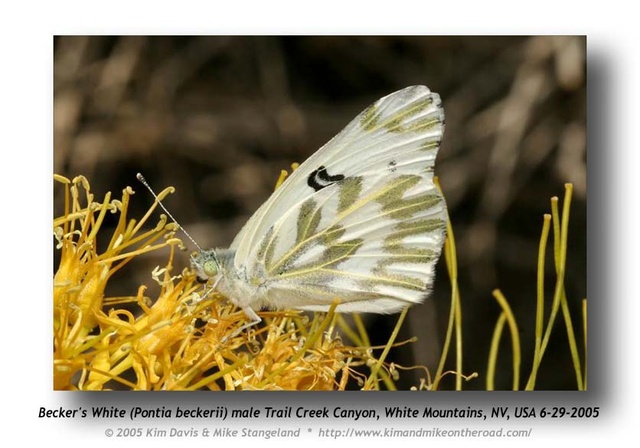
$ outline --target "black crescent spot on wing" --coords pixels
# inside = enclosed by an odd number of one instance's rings
[[[346,177],[342,174],[334,175],[329,175],[325,167],[321,166],[309,174],[307,181],[308,185],[316,191],[316,192],[326,187],[342,180]]]

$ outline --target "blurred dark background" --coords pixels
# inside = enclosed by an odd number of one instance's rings
[[[433,37],[417,36],[229,37],[59,36],[54,39],[54,172],[68,176],[86,175],[98,199],[110,190],[117,198],[128,184],[136,191],[129,216],[140,216],[154,201],[134,177],[141,171],[158,192],[171,184],[178,189],[164,204],[202,247],[227,246],[244,223],[272,191],[280,171],[294,162],[302,162],[367,106],[384,95],[410,85],[424,84],[442,96],[446,117],[446,132],[436,166],[446,198],[457,242],[464,339],[464,373],[479,372],[480,378],[464,384],[466,389],[483,389],[491,335],[500,310],[490,292],[499,287],[509,300],[519,324],[523,353],[522,376],[527,380],[533,349],[537,254],[543,214],[550,211],[550,196],[564,196],[564,182],[575,186],[569,233],[566,290],[579,340],[581,336],[580,302],[586,295],[586,38],[569,36]],[[393,359],[405,366],[425,365],[435,372],[449,311],[450,291],[444,263],[441,259],[433,295],[425,304],[412,308],[400,339],[418,335],[418,342],[393,350]],[[559,318],[538,379],[538,389],[576,389],[564,326]],[[114,277],[108,295],[133,295],[140,284],[151,285],[150,270],[166,260],[166,254],[145,257]],[[385,343],[397,317],[366,315],[373,343]],[[499,364],[498,390],[511,387],[510,338],[505,332]],[[551,302],[555,280],[552,258],[547,258],[546,299]],[[423,370],[402,372],[400,388],[417,385]],[[61,189],[55,189],[56,216],[61,215]],[[189,263],[186,254],[178,259],[177,271]]]

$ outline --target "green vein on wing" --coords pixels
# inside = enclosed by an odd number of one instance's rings
[[[412,277],[408,278],[399,274],[389,274],[383,271],[390,263],[404,261],[401,257],[409,257],[415,263],[419,256],[425,262],[429,262],[434,254],[427,249],[417,248],[412,249],[404,247],[400,243],[403,237],[440,228],[445,224],[439,218],[428,222],[407,223],[403,221],[438,204],[441,200],[440,195],[425,193],[403,200],[403,194],[423,178],[417,175],[402,175],[390,181],[381,188],[362,198],[358,198],[361,188],[361,179],[356,177],[346,179],[342,182],[337,183],[339,197],[338,212],[330,225],[323,230],[318,231],[322,209],[312,197],[302,204],[299,211],[296,244],[283,255],[278,262],[270,266],[277,238],[272,233],[271,238],[265,238],[265,246],[260,248],[259,253],[270,254],[265,259],[265,265],[271,275],[279,271],[279,278],[303,275],[329,266],[334,267],[345,259],[356,256],[356,252],[365,242],[360,238],[344,241],[338,241],[349,229],[338,224],[344,219],[372,201],[378,201],[384,214],[374,217],[378,219],[382,217],[396,221],[396,226],[390,235],[385,239],[384,246],[386,256],[376,268],[378,275],[397,277],[397,281],[411,283],[414,287],[419,280]],[[290,271],[286,268],[290,266],[310,249],[319,244],[324,246],[324,251],[318,260]],[[396,255],[391,258],[387,255]]]

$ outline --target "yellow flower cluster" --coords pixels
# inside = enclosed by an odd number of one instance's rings
[[[332,309],[327,313],[317,313],[311,318],[294,311],[261,313],[265,324],[247,331],[237,332],[245,319],[244,314],[217,294],[205,290],[187,268],[178,275],[172,275],[175,251],[183,245],[174,235],[177,227],[163,216],[150,230],[147,222],[157,206],[157,201],[139,221],[126,217],[133,189],[127,187],[118,201],[108,192],[102,201],[95,201],[87,180],[81,176],[71,180],[55,174],[55,182],[64,189],[64,213],[53,222],[59,260],[54,279],[54,390],[340,390],[357,388],[365,390],[393,389],[403,367],[385,361],[391,348],[398,345],[395,341],[407,311],[401,313],[390,339],[376,357],[360,317],[354,316],[355,330]],[[565,322],[578,390],[586,390],[586,298],[582,303],[583,353],[581,357],[564,287],[564,279],[572,186],[567,184],[563,213],[559,211],[557,197],[552,198],[552,214],[545,215],[540,245],[534,357],[525,390],[535,389],[537,375],[557,316]],[[449,226],[444,255],[452,287],[450,315],[439,365],[432,378],[424,366],[426,375],[414,389],[437,390],[445,376],[454,375],[456,390],[462,389],[462,383],[478,376],[476,372],[464,376],[462,361],[461,301],[457,281],[457,263],[453,229]],[[153,299],[145,295],[147,287],[142,285],[131,297],[110,297],[105,295],[108,281],[135,257],[162,249],[168,250],[167,264],[152,271],[151,276],[160,288]],[[485,380],[487,389],[494,389],[499,344],[505,325],[511,330],[513,351],[513,390],[520,389],[521,352],[518,325],[503,294],[497,289],[494,294],[504,311],[496,323]],[[549,233],[554,239],[553,252],[557,276],[550,316],[544,317],[544,263]],[[117,225],[109,239],[103,223],[108,213],[117,215]],[[455,347],[455,368],[447,371],[445,363],[451,347]],[[157,196],[160,201],[174,190],[168,187]],[[106,249],[98,251],[98,234],[103,247],[103,238],[108,238]],[[352,341],[354,346],[344,344],[341,335]],[[285,179],[284,171],[277,184]]]
[[[395,367],[373,357],[371,348],[350,347],[342,343],[336,325],[349,332],[340,316],[330,311],[310,318],[298,312],[262,313],[266,326],[236,334],[245,316],[215,293],[203,294],[203,288],[187,269],[178,275],[171,275],[175,250],[183,245],[175,235],[175,224],[167,223],[165,215],[152,229],[144,229],[157,203],[138,221],[127,218],[128,207],[133,191],[129,186],[123,190],[121,200],[112,199],[110,192],[100,201],[96,201],[86,178],[79,176],[72,180],[55,174],[56,188],[64,188],[64,214],[54,220],[54,233],[60,260],[54,278],[54,389],[59,390],[265,390],[338,390],[356,386],[365,389],[378,389],[382,381],[387,388],[394,388],[392,377],[398,377]],[[147,288],[141,285],[136,294],[129,297],[104,297],[108,281],[135,257],[164,248],[170,253],[166,266],[155,270],[151,275],[160,287],[156,299],[145,296]],[[96,240],[108,212],[117,215],[117,224],[105,250],[99,251]],[[373,374],[367,376],[356,369],[370,366]],[[169,188],[158,195],[160,200],[174,190]],[[360,340],[367,341],[366,334],[360,331]]]

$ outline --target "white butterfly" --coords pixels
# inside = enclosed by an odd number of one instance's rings
[[[262,308],[327,311],[335,299],[339,300],[336,312],[355,312],[394,313],[409,305],[422,302],[429,294],[434,278],[434,268],[444,243],[447,212],[445,201],[433,181],[433,168],[444,130],[444,114],[439,95],[422,86],[412,86],[383,97],[361,113],[336,136],[296,169],[247,222],[228,249],[201,250],[192,255],[191,263],[201,281],[213,280],[215,289],[244,311],[251,320],[244,328],[261,321],[256,312]]]

